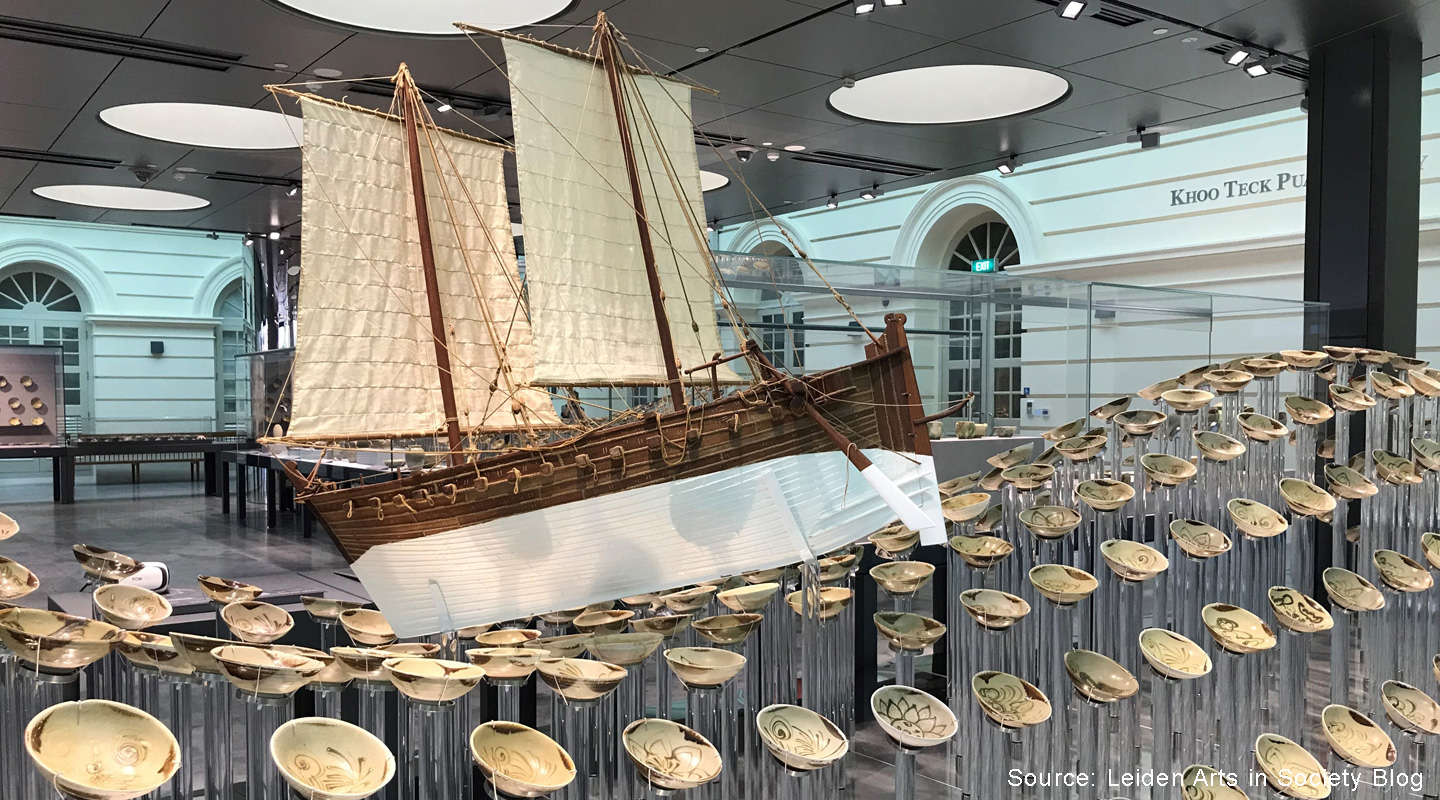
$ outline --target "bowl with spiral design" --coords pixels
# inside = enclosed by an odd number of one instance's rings
[[[1332,704],[1325,707],[1322,713],[1322,731],[1332,750],[1343,759],[1362,768],[1378,769],[1392,766],[1397,759],[1397,752],[1391,739],[1379,725],[1362,713],[1344,705]]]
[[[181,765],[180,745],[164,724],[140,709],[112,701],[93,699],[58,704],[41,711],[26,726],[23,739],[26,752],[48,783],[73,800],[130,800],[144,796],[169,782]]]
[[[647,718],[636,720],[626,727],[621,737],[626,753],[642,777],[653,787],[665,793],[694,789],[712,782],[720,776],[722,769],[721,755],[710,741],[689,727],[669,720]]]
[[[576,776],[576,767],[569,753],[551,738],[533,728],[514,722],[492,721],[480,725],[471,733],[470,746],[473,759],[487,781],[503,795],[521,798],[538,798],[547,796],[568,786]]]
[[[842,758],[849,751],[849,742],[844,734],[832,721],[809,709],[789,704],[776,704],[764,708],[756,715],[755,722],[761,739],[768,751],[788,769],[795,772],[806,772],[820,769]]]
[[[95,605],[106,622],[127,630],[140,630],[163,621],[171,615],[173,609],[170,603],[161,595],[139,586],[122,584],[111,584],[97,588],[93,594]]]
[[[358,726],[339,720],[310,717],[287,721],[273,733],[270,740],[270,756],[284,779],[300,797],[310,800],[362,800],[373,795],[390,783],[397,770],[393,755],[383,741]]]

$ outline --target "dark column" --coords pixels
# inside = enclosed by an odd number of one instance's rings
[[[1415,35],[1375,28],[1312,48],[1310,69],[1305,271],[1305,299],[1331,304],[1329,342],[1320,342],[1315,330],[1307,330],[1308,347],[1326,343],[1377,348],[1412,356],[1415,350],[1420,169],[1421,47]]]

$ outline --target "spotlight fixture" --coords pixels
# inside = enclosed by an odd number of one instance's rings
[[[281,237],[280,231],[276,230],[272,231],[268,234],[268,238],[273,241],[278,241]]]
[[[293,185],[287,189],[285,193],[287,197],[293,197],[297,195],[300,189],[299,185]]]
[[[838,199],[836,194],[832,193],[829,198],[826,204],[827,208],[833,209],[839,206]]]
[[[854,13],[857,15],[867,14],[874,11],[876,7],[876,3],[872,0],[855,0],[854,5]]]
[[[1289,62],[1284,56],[1272,55],[1267,57],[1251,61],[1245,65],[1244,70],[1252,78],[1261,77],[1272,73]]]
[[[1255,55],[1255,49],[1247,45],[1238,45],[1230,48],[1226,53],[1224,57],[1225,62],[1232,66],[1241,66]]]
[[[1075,20],[1088,13],[1091,9],[1092,4],[1090,0],[1061,0],[1055,9],[1055,13],[1063,19],[1070,20]]]
[[[767,151],[766,156],[767,159],[772,162],[778,161],[780,157],[780,153],[774,149]]]
[[[441,103],[436,109],[438,113],[444,113],[448,112],[452,110],[452,106],[447,103]]]
[[[253,237],[247,234],[244,238],[243,242],[244,246],[249,247],[253,245],[254,241]]]
[[[712,223],[707,223],[707,233],[713,233],[715,229],[713,221]]]
[[[874,184],[871,189],[862,191],[859,196],[862,200],[873,200],[880,196],[881,192],[879,189],[878,184]]]
[[[1012,156],[1007,156],[1006,158],[997,163],[995,168],[997,172],[1003,176],[1008,176],[1014,172],[1016,165],[1016,159]]]
[[[737,145],[730,148],[732,153],[740,163],[748,163],[758,150],[753,147],[745,145]]]
[[[1310,110],[1310,98],[1309,100],[1308,89],[1306,94],[1302,96],[1299,107],[1302,112],[1308,114]]]
[[[789,152],[801,152],[806,150],[806,146],[797,144],[793,144],[787,145],[783,149]]]
[[[882,0],[882,5],[886,7],[893,7],[902,6],[906,4],[906,0]]]
[[[1160,133],[1148,131],[1142,126],[1137,129],[1137,137],[1142,149],[1147,149],[1157,147],[1160,142]]]

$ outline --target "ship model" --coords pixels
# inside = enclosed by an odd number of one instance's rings
[[[504,38],[527,257],[522,281],[512,238],[503,167],[510,146],[436,126],[407,67],[400,65],[392,110],[383,113],[280,87],[271,90],[297,98],[304,114],[302,247],[306,265],[300,289],[289,430],[266,444],[335,447],[367,441],[430,437],[443,444],[438,464],[387,480],[335,485],[284,461],[288,478],[401,636],[433,633],[789,563],[847,543],[898,518],[930,537],[944,535],[926,425],[964,406],[925,415],[900,313],[889,315],[857,364],[798,376],[772,363],[752,338],[723,357],[715,298],[740,331],[748,331],[725,295],[707,243],[690,104],[692,85],[625,63],[623,38],[601,13],[588,53],[506,33],[459,27]],[[577,387],[664,387],[659,409],[591,419],[577,398]]]

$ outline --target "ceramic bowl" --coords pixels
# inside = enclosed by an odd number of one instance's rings
[[[832,721],[809,709],[789,704],[776,704],[761,709],[756,715],[755,723],[761,740],[771,754],[791,771],[806,772],[823,768],[842,758],[849,751],[849,744],[845,735]]]
[[[67,672],[82,668],[104,657],[125,636],[123,630],[107,623],[40,609],[10,608],[0,611],[0,641],[21,659],[43,671]]]
[[[993,467],[1003,470],[1026,463],[1034,453],[1034,443],[1032,442],[992,455],[986,459],[986,463]]]
[[[974,530],[978,533],[989,533],[993,531],[995,527],[1000,524],[1003,515],[1003,511],[1000,505],[996,504],[991,506],[974,522]]]
[[[759,626],[764,617],[759,614],[727,614],[714,616],[694,621],[692,625],[695,631],[712,644],[723,646],[735,645],[744,642]],[[629,634],[634,635],[659,635],[657,634]]]
[[[1280,493],[1288,508],[1294,513],[1301,516],[1315,517],[1323,521],[1328,521],[1336,506],[1336,498],[1313,483],[1296,478],[1283,478],[1280,482]]]
[[[1332,383],[1327,390],[1331,400],[1339,410],[1350,412],[1362,412],[1368,410],[1376,405],[1376,400],[1371,396],[1360,390],[1345,385]]]
[[[893,612],[878,612],[873,615],[873,620],[878,632],[887,640],[893,649],[901,651],[920,652],[937,641],[945,634],[946,626],[936,620],[911,613]]]
[[[952,537],[949,541],[950,546],[968,566],[976,568],[988,568],[1001,562],[1014,551],[1014,545],[1002,539],[991,536],[962,536]]]
[[[366,604],[362,601],[354,601],[328,598],[316,596],[301,596],[301,601],[305,609],[314,619],[321,620],[338,621],[340,614],[347,610],[362,608]]]
[[[1090,650],[1076,649],[1067,652],[1064,657],[1064,663],[1067,674],[1077,692],[1092,702],[1101,703],[1111,703],[1134,696],[1139,690],[1139,683],[1133,674],[1111,658]]]
[[[1243,442],[1221,433],[1209,431],[1198,431],[1193,434],[1193,439],[1201,456],[1211,462],[1226,463],[1244,454],[1246,450],[1246,446]]]
[[[212,654],[222,673],[234,685],[244,693],[277,697],[288,696],[311,682],[326,667],[322,662],[299,655],[266,648],[246,645],[228,645],[214,649]]]
[[[349,683],[352,679],[344,667],[334,655],[315,649],[297,645],[272,644],[266,648],[278,652],[302,656],[319,662],[325,667],[311,680],[311,685],[327,685],[333,687],[342,687]]]
[[[1187,460],[1163,453],[1147,453],[1141,457],[1140,464],[1146,476],[1154,483],[1165,486],[1177,486],[1194,478],[1197,473],[1197,466]]]
[[[1029,464],[1009,468],[1003,471],[1001,476],[1003,481],[1014,485],[1017,490],[1028,491],[1040,488],[1053,477],[1055,470],[1052,466],[1037,464]]]
[[[145,588],[132,585],[113,584],[102,586],[96,589],[93,596],[95,605],[107,622],[127,630],[140,630],[160,622],[169,617],[173,610],[171,604],[162,596]]]
[[[697,788],[713,781],[720,776],[722,769],[721,755],[711,742],[697,732],[683,725],[667,720],[649,718],[634,720],[622,733],[621,740],[627,754],[640,774],[648,784],[666,794]]]
[[[689,688],[710,688],[722,686],[736,676],[747,662],[743,655],[722,649],[705,647],[681,647],[664,650],[663,656],[673,673]]]
[[[541,620],[552,626],[567,625],[581,614],[588,610],[585,606],[558,610],[537,615]],[[656,599],[656,595],[645,595],[644,606],[648,607]]]
[[[1136,391],[1136,395],[1148,401],[1153,402],[1159,401],[1164,392],[1172,390],[1180,387],[1180,381],[1172,378],[1161,381]]]
[[[1307,800],[1319,800],[1330,796],[1331,790],[1328,773],[1313,756],[1300,745],[1280,735],[1267,733],[1257,737],[1254,749],[1256,763],[1272,788],[1285,796]]]
[[[1122,507],[1134,497],[1135,491],[1128,483],[1109,479],[1097,479],[1080,482],[1074,489],[1074,497],[1097,511],[1115,511]]]
[[[1032,584],[1047,600],[1060,605],[1072,605],[1089,596],[1098,586],[1098,582],[1094,576],[1078,568],[1056,564],[1042,564],[1032,568],[1029,573],[1029,579]]]
[[[1440,570],[1440,534],[1431,532],[1423,533],[1421,538],[1422,548],[1427,561],[1433,569]]]
[[[1282,534],[1289,528],[1289,522],[1276,511],[1261,503],[1243,498],[1233,498],[1226,505],[1230,517],[1241,533],[1250,538],[1268,538]]]
[[[1424,692],[1413,686],[1398,681],[1390,680],[1383,684],[1381,693],[1383,702],[1387,715],[1395,725],[1410,733],[1426,735],[1440,735],[1440,704]]]
[[[1181,783],[1182,800],[1250,800],[1244,792],[1228,783],[1229,777],[1212,767],[1201,765],[1192,765],[1183,771]]]
[[[964,523],[973,521],[986,512],[992,498],[987,492],[973,492],[947,497],[942,502],[942,513],[946,520],[957,523]]]
[[[1374,496],[1378,491],[1378,487],[1361,473],[1347,466],[1333,463],[1325,465],[1324,472],[1328,487],[1332,493],[1341,498],[1355,500],[1364,499]]]
[[[25,728],[23,739],[26,752],[46,781],[66,797],[78,800],[127,800],[144,796],[170,781],[180,766],[182,757],[177,740],[161,722],[138,708],[105,700],[85,700],[57,704],[38,713]],[[19,765],[11,764],[6,769],[19,769]]]
[[[1100,549],[1103,560],[1115,575],[1126,581],[1138,582],[1147,580],[1168,569],[1169,565],[1168,558],[1158,551],[1142,543],[1121,539],[1110,539],[1101,544]]]
[[[528,642],[541,638],[540,631],[533,629],[520,629],[506,628],[484,632],[473,638],[479,647],[519,647]]]
[[[818,574],[820,581],[824,584],[834,584],[844,580],[849,577],[858,564],[858,558],[855,554],[845,553],[841,555],[824,557],[818,560]]]
[[[1371,386],[1376,394],[1387,399],[1396,400],[1414,396],[1415,390],[1403,381],[1381,372],[1371,372]]]
[[[1202,621],[1217,643],[1224,649],[1232,653],[1245,654],[1271,649],[1276,646],[1278,640],[1273,630],[1255,614],[1237,606],[1220,603],[1213,603],[1202,607]]]
[[[388,653],[393,657],[413,657],[430,658],[439,654],[441,648],[439,644],[424,642],[396,642],[390,644],[376,646],[372,649]]]
[[[908,686],[888,685],[876,690],[871,696],[871,708],[875,719],[885,733],[902,748],[917,750],[937,746],[950,740],[958,730],[957,719],[944,702],[925,692]]]
[[[1413,485],[1420,483],[1422,479],[1418,472],[1414,463],[1407,459],[1384,450],[1374,450],[1372,453],[1376,474],[1381,480],[1389,484],[1398,486]]]
[[[1184,553],[1193,558],[1206,559],[1221,555],[1229,551],[1233,544],[1230,538],[1221,531],[1199,520],[1185,519],[1175,519],[1169,526],[1170,535]]]
[[[241,582],[218,577],[201,575],[197,579],[202,592],[214,603],[225,605],[233,602],[252,601],[258,598],[263,592],[259,587]]]
[[[628,668],[643,663],[660,645],[664,639],[663,634],[630,632],[590,636],[585,643],[585,648],[593,658]]]
[[[1292,631],[1299,633],[1312,633],[1321,632],[1331,629],[1334,623],[1331,616],[1319,602],[1299,591],[1285,586],[1274,586],[1269,589],[1268,596],[1270,606],[1279,624]]]
[[[548,652],[550,658],[576,658],[582,655],[585,651],[586,644],[591,636],[590,634],[570,634],[556,637],[544,637],[527,642],[520,646],[524,649]]]
[[[1142,654],[1151,667],[1164,676],[1177,679],[1192,679],[1206,676],[1213,670],[1213,662],[1203,648],[1183,635],[1165,629],[1148,628],[1139,635],[1139,642]]]
[[[948,498],[965,492],[976,485],[982,473],[978,471],[942,482],[937,487],[943,498]]]
[[[1259,442],[1268,442],[1284,439],[1289,433],[1288,429],[1278,421],[1270,417],[1256,413],[1240,413],[1237,419],[1247,439]]]
[[[1086,428],[1089,423],[1087,419],[1083,417],[1056,427],[1041,434],[1042,439],[1052,442],[1058,442],[1081,434]]]
[[[1303,350],[1284,350],[1279,353],[1280,358],[1294,370],[1309,370],[1318,368],[1327,358],[1327,354],[1321,351]]]
[[[534,672],[540,660],[550,657],[550,652],[542,649],[508,647],[489,647],[465,650],[469,662],[485,670],[485,679],[495,682],[525,681]]]
[[[716,593],[716,587],[697,586],[693,588],[679,591],[660,596],[659,600],[669,610],[677,614],[691,614],[703,608]]]
[[[1355,363],[1359,358],[1359,356],[1365,352],[1365,348],[1326,345],[1322,347],[1331,360],[1338,363]]]
[[[1420,467],[1428,471],[1440,471],[1440,442],[1415,437],[1411,441],[1411,458]]]
[[[765,582],[738,587],[717,593],[715,597],[723,605],[732,611],[744,613],[753,613],[758,612],[766,608],[779,589],[779,584],[774,582]]]
[[[1129,396],[1125,396],[1105,403],[1093,409],[1089,412],[1090,416],[1102,421],[1108,421],[1127,410],[1133,399]]]
[[[1043,692],[1029,682],[1010,674],[996,671],[982,671],[973,676],[971,683],[973,693],[987,717],[1002,727],[1015,729],[1026,728],[1045,722],[1051,717],[1052,709],[1050,702]]]
[[[576,776],[576,767],[570,755],[555,741],[541,732],[518,723],[497,721],[482,724],[471,733],[470,742],[472,756],[484,777],[502,794],[509,797],[538,798],[557,792],[570,784]]]
[[[1131,436],[1138,436],[1142,437],[1153,435],[1168,418],[1166,414],[1159,411],[1148,409],[1136,409],[1126,411],[1116,416],[1114,420],[1123,432]]]
[[[624,631],[629,625],[629,621],[635,616],[635,612],[627,610],[607,610],[586,612],[573,619],[572,624],[578,632],[596,635],[614,634]],[[715,589],[711,588],[709,593],[713,595]]]
[[[1267,358],[1249,358],[1240,360],[1240,366],[1246,371],[1250,372],[1257,378],[1273,378],[1285,371],[1288,366],[1283,360]]]
[[[870,575],[877,585],[892,596],[911,596],[928,583],[936,569],[934,565],[916,561],[895,561],[875,566],[870,571]]]
[[[307,717],[286,722],[273,733],[270,740],[270,756],[285,781],[305,800],[362,800],[378,792],[392,780],[396,772],[395,758],[383,741],[362,728],[343,721],[325,718]]]
[[[1393,765],[1397,759],[1397,752],[1389,735],[1369,717],[1344,705],[1333,704],[1325,707],[1322,713],[1322,731],[1331,749],[1342,758],[1351,763],[1364,768],[1379,769]]]
[[[585,702],[598,700],[617,688],[628,672],[625,668],[605,662],[572,658],[553,658],[540,661],[537,667],[541,680],[551,689],[570,702]]]
[[[1290,396],[1285,399],[1284,403],[1287,413],[1296,423],[1309,426],[1320,425],[1334,417],[1334,410],[1328,405],[1318,400],[1301,396]]]
[[[30,594],[39,588],[40,583],[37,576],[18,562],[0,556],[0,601],[15,600]]]
[[[0,513],[0,541],[8,539],[18,534],[20,528],[17,522],[12,518],[4,513]]]
[[[340,622],[354,643],[361,646],[371,646],[388,644],[395,641],[396,635],[388,622],[378,610],[360,608],[346,610],[339,615]]]
[[[1079,512],[1069,507],[1054,505],[1040,505],[1023,509],[1018,516],[1019,521],[1036,537],[1047,540],[1059,539],[1074,530],[1080,523],[1082,518]]]
[[[240,642],[196,635],[172,632],[169,636],[181,660],[187,664],[193,671],[211,674],[221,674],[222,669],[211,653],[217,648],[237,644]]]
[[[1207,391],[1190,388],[1176,388],[1164,392],[1160,395],[1160,399],[1176,412],[1186,413],[1195,412],[1209,405],[1214,400],[1215,395]]]
[[[119,553],[83,544],[76,544],[71,548],[75,558],[86,573],[102,581],[115,582],[134,574],[142,568],[143,564],[135,559]]]
[[[140,631],[127,630],[123,638],[116,642],[113,649],[131,665],[142,668],[159,670],[160,662],[154,656],[161,655],[167,663],[172,664],[179,659],[172,642],[168,636]]]
[[[485,674],[483,669],[472,664],[431,658],[400,657],[387,660],[381,665],[391,683],[405,696],[416,701],[428,703],[447,703],[460,698],[479,685]]]
[[[814,609],[818,614],[819,619],[826,620],[836,617],[848,606],[853,598],[853,590],[841,587],[821,587],[818,598],[813,598]],[[786,604],[797,614],[804,614],[801,592],[797,590],[786,595]]]
[[[660,616],[630,619],[630,629],[636,632],[659,633],[669,639],[676,637],[685,631],[690,625],[693,619],[693,614],[673,614]]]
[[[293,629],[294,621],[290,614],[277,606],[257,601],[239,601],[226,605],[221,612],[221,618],[233,634],[241,641],[254,644],[268,644],[281,638]]]
[[[993,630],[1002,630],[1013,626],[1016,622],[1030,613],[1031,607],[1023,598],[998,590],[978,588],[968,590],[960,594],[960,602],[970,616],[983,627]]]
[[[782,566],[773,568],[745,572],[741,574],[742,580],[749,584],[758,584],[776,582],[784,573],[787,568]]]
[[[330,652],[348,676],[354,680],[377,682],[388,682],[387,674],[384,669],[384,662],[397,657],[394,653],[372,648],[334,647]]]
[[[1203,376],[1205,382],[1209,384],[1214,391],[1221,394],[1232,394],[1240,391],[1256,377],[1251,373],[1240,370],[1226,369],[1207,371]]]
[[[1331,601],[1345,609],[1355,612],[1375,611],[1385,607],[1386,600],[1382,593],[1370,582],[1355,572],[1337,567],[1329,567],[1322,574],[1322,582]]]
[[[883,558],[892,558],[899,554],[908,553],[919,543],[919,534],[902,525],[893,525],[871,535],[867,539],[876,549],[877,555]]]
[[[1435,397],[1440,396],[1440,375],[1436,374],[1434,370],[1426,369],[1406,369],[1406,380],[1415,390],[1419,394],[1425,397]]]
[[[1393,550],[1382,549],[1374,551],[1372,561],[1383,582],[1396,592],[1412,593],[1426,592],[1434,586],[1434,580],[1427,569],[1414,560],[1403,554]]]

